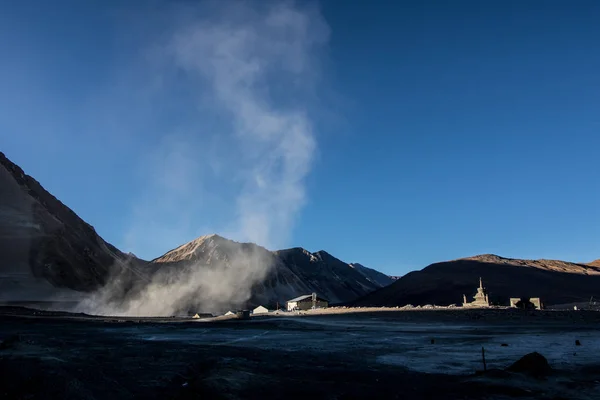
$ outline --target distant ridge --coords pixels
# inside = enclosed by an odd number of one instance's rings
[[[507,258],[491,254],[486,254],[459,259],[454,261],[471,260],[486,263],[511,265],[516,266],[523,266],[561,272],[580,274],[600,274],[600,268],[600,264],[596,264],[599,260],[589,264],[568,262],[557,260],[549,260],[543,259],[535,260],[517,259]]]
[[[383,287],[388,285],[393,282],[393,278],[386,275],[378,271],[371,268],[366,267],[361,264],[357,263],[350,263],[349,265],[365,276],[369,280]]]
[[[506,258],[492,254],[485,254],[460,259],[432,264],[421,270],[408,273],[390,285],[369,294],[352,304],[363,306],[390,306],[410,304],[417,305],[433,304],[440,305],[461,304],[463,294],[472,297],[480,276],[488,289],[490,298],[493,303],[507,305],[510,297],[541,297],[543,302],[548,305],[587,301],[593,296],[600,297],[600,267],[596,262],[588,264],[567,262],[558,260],[526,260]]]
[[[269,268],[268,274],[254,289],[254,293],[248,304],[249,306],[283,304],[295,295],[316,292],[333,303],[343,303],[351,301],[393,282],[384,274],[358,264],[347,264],[323,250],[313,253],[300,247],[276,251],[271,251],[252,243],[241,243],[213,234],[202,236],[178,247],[151,261],[149,268],[157,270],[168,268],[184,268],[192,263],[195,268],[252,268],[256,269]]]

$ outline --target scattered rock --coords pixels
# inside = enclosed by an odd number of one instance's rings
[[[431,344],[435,344],[435,339],[431,339]]]
[[[485,371],[476,371],[475,375],[485,375],[486,377],[493,378],[506,379],[510,377],[510,373],[506,371],[498,369],[489,369]]]
[[[575,343],[576,346],[581,346],[581,344],[579,340],[576,340]]]
[[[502,342],[501,347],[508,347],[508,344],[507,343],[503,343]]]
[[[14,334],[7,337],[2,340],[0,340],[0,350],[4,350],[6,349],[13,348],[16,344],[22,340],[18,334]]]
[[[553,371],[549,364],[547,360],[544,356],[537,352],[533,352],[528,354],[524,356],[509,367],[508,370],[512,372],[523,373],[531,376],[538,377],[543,377],[548,375]]]

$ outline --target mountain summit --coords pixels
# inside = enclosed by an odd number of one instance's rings
[[[207,276],[206,280],[227,280],[234,286],[241,286],[240,278],[255,279],[251,295],[248,301],[248,306],[263,304],[268,305],[284,304],[286,300],[295,296],[314,292],[334,303],[343,303],[352,301],[392,282],[391,278],[377,271],[361,266],[351,265],[340,260],[323,250],[313,253],[300,247],[276,251],[271,251],[252,243],[239,243],[213,234],[200,237],[170,251],[152,261],[149,266],[154,270],[195,268],[213,272]]]
[[[215,249],[220,246],[229,246],[237,243],[215,234],[209,234],[197,238],[176,248],[151,261],[154,263],[176,262],[183,261],[193,261],[201,258],[205,259],[202,253]]]

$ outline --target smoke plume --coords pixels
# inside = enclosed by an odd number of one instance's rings
[[[136,204],[132,226],[126,239],[135,254],[137,247],[159,248],[167,243],[182,243],[209,229],[240,242],[253,242],[272,249],[286,244],[297,216],[306,200],[304,180],[310,170],[316,149],[316,140],[307,97],[318,87],[318,54],[328,41],[328,28],[318,9],[291,2],[228,2],[204,3],[197,8],[186,10],[186,17],[176,19],[177,23],[167,29],[166,39],[154,47],[154,57],[158,54],[161,76],[157,79],[164,88],[175,75],[186,94],[183,103],[197,114],[195,120],[204,128],[184,127],[165,135],[148,159],[145,170],[150,178],[142,201]],[[194,259],[175,265],[153,263],[146,267],[128,264],[126,268],[141,268],[148,281],[122,298],[125,277],[115,277],[112,283],[86,303],[84,308],[90,312],[147,315],[169,315],[191,305],[210,311],[242,304],[250,298],[252,288],[267,276],[274,263],[273,254],[261,248],[235,248],[209,237],[190,243],[188,247],[200,246],[208,254],[218,254],[226,247],[227,259]],[[215,203],[230,205],[230,215],[211,218]],[[192,226],[205,215],[209,226]],[[202,120],[210,114],[210,124]]]

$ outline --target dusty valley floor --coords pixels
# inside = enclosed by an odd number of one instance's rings
[[[596,399],[600,398],[600,312],[523,312],[508,310],[423,310],[350,313],[329,315],[275,316],[255,317],[249,320],[206,321],[185,319],[122,319],[33,312],[22,308],[0,307],[0,399],[80,399],[295,398],[333,399],[384,398],[413,399]],[[554,371],[548,376],[536,377],[505,371],[518,358],[535,350],[547,358]],[[483,346],[486,354],[487,373],[479,373],[483,368],[481,350]]]

